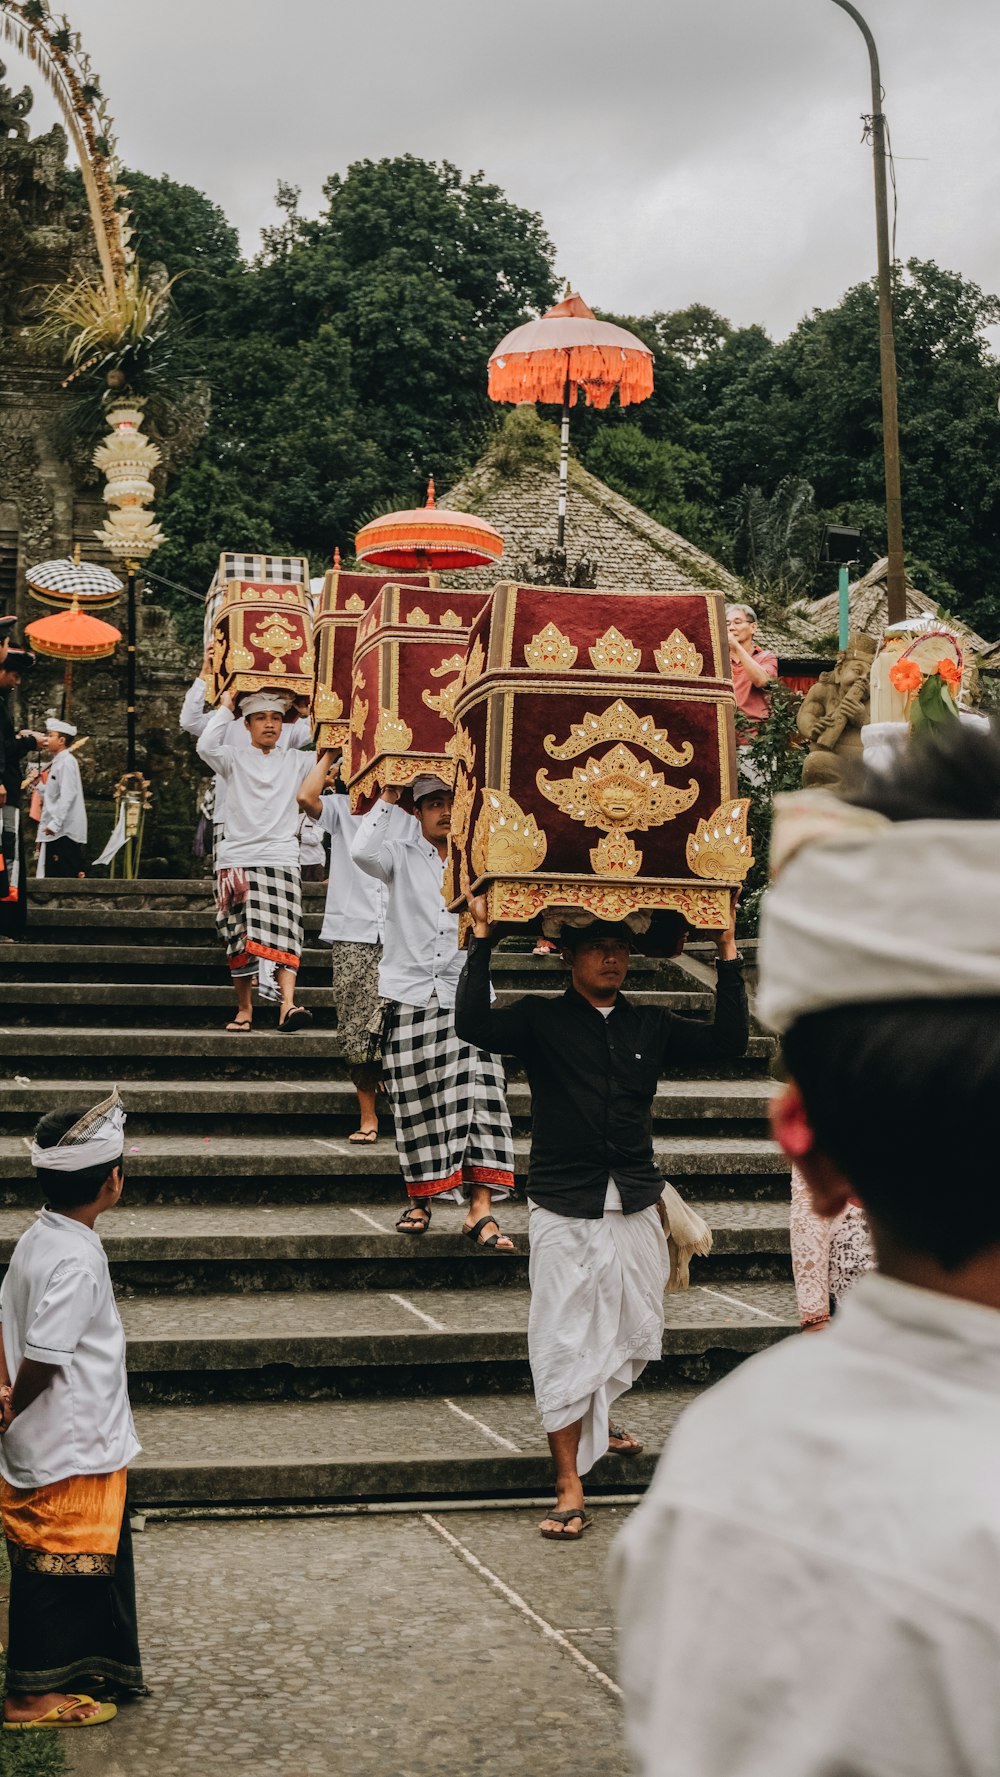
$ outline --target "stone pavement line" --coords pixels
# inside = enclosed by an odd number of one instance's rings
[[[433,1515],[425,1512],[421,1514],[422,1520],[443,1539],[467,1565],[490,1585],[527,1621],[537,1628],[545,1638],[554,1642],[584,1671],[602,1685],[606,1691],[618,1700],[623,1699],[623,1692],[611,1677],[592,1661],[562,1632],[546,1621],[517,1593],[489,1568]]]
[[[756,1314],[778,1324],[784,1324],[779,1317],[755,1305],[729,1295],[724,1292],[712,1287],[699,1284],[698,1288],[704,1293],[713,1296],[745,1311]]]
[[[384,1226],[373,1217],[362,1210],[354,1206],[348,1206],[353,1214],[381,1233],[387,1233],[388,1231]]]
[[[443,1404],[448,1408],[458,1417],[474,1426],[479,1430],[496,1446],[507,1450],[513,1453],[522,1454],[521,1447],[506,1438],[493,1430],[484,1422],[463,1409],[450,1399],[445,1398]]]
[[[399,1294],[389,1293],[388,1299],[407,1310],[422,1321],[434,1331],[443,1332],[447,1330],[444,1324],[435,1319],[417,1307],[405,1297]]]

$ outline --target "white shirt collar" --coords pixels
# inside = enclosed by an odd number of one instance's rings
[[[901,1365],[952,1375],[954,1382],[1000,1394],[1000,1310],[915,1286],[874,1271],[860,1279],[839,1306],[828,1336],[836,1336],[854,1346],[878,1352],[882,1358],[897,1359]]]
[[[37,1219],[69,1238],[79,1236],[86,1243],[103,1252],[103,1246],[97,1232],[84,1224],[45,1205],[38,1213]]]

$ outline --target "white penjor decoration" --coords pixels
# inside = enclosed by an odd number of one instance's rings
[[[152,513],[145,509],[154,498],[155,490],[149,474],[161,461],[160,449],[142,434],[143,407],[134,399],[110,406],[106,417],[110,429],[108,437],[94,450],[93,461],[107,478],[103,497],[109,508],[103,527],[94,534],[116,558],[140,561],[166,540]]]

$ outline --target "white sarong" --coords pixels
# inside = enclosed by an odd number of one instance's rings
[[[583,1476],[607,1452],[609,1416],[613,1402],[633,1385],[648,1361],[661,1355],[664,1318],[663,1296],[669,1273],[669,1249],[655,1206],[627,1216],[622,1213],[617,1189],[611,1184],[602,1219],[567,1218],[532,1204],[529,1222],[531,1296],[528,1331],[529,1357],[537,1405],[547,1434],[582,1420],[577,1471]]]

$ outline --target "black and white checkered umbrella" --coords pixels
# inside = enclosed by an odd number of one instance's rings
[[[123,582],[109,569],[98,564],[74,561],[71,557],[44,561],[27,570],[26,577],[29,590],[40,602],[61,607],[68,606],[76,599],[81,608],[95,609],[112,604],[124,590]]]

